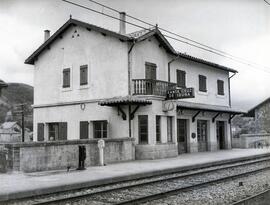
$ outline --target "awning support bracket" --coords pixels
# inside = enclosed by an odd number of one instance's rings
[[[229,120],[229,124],[231,124],[231,120],[236,116],[236,114],[232,114],[231,116],[230,114]]]
[[[196,117],[202,112],[200,111],[198,111],[192,118],[192,122],[195,122]]]
[[[134,115],[138,109],[139,109],[140,105],[137,105],[134,110],[130,113],[130,119],[133,120],[134,119]]]
[[[119,105],[118,107],[118,111],[120,111],[122,115],[122,119],[125,120],[126,120],[126,114]]]
[[[212,123],[214,123],[216,119],[221,113],[219,111],[212,119]]]

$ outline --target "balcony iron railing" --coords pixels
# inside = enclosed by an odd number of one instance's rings
[[[148,79],[133,79],[134,95],[153,95],[162,96],[166,97],[167,91],[170,89],[175,89],[176,87],[176,83],[172,83],[164,81]]]

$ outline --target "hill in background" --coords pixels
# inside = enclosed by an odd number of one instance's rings
[[[25,123],[26,127],[32,130],[33,124],[33,120],[32,109],[31,105],[33,104],[33,87],[29,85],[21,83],[7,83],[8,87],[3,89],[2,91],[2,95],[0,98],[0,123],[2,123],[6,121],[16,121],[20,123],[21,125],[21,116],[20,114],[16,114],[16,111],[18,111],[18,109],[16,105],[21,104],[25,104]],[[12,115],[8,117],[6,117],[9,111],[11,111]]]

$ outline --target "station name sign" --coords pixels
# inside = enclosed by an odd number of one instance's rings
[[[195,96],[194,92],[194,88],[176,88],[178,89],[168,90],[167,93],[167,100],[177,99],[190,98],[194,98]]]

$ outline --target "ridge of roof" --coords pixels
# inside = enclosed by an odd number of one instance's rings
[[[151,36],[156,35],[157,39],[162,41],[164,47],[172,54],[176,56],[179,56],[186,59],[200,63],[213,67],[226,71],[237,73],[237,71],[231,68],[200,58],[195,57],[187,54],[176,51],[171,45],[158,28],[159,27],[152,27],[148,29],[143,29],[127,34],[121,34],[117,32],[91,24],[78,20],[71,18],[68,21],[60,27],[49,39],[42,44],[26,59],[24,63],[27,64],[31,64],[33,65],[35,60],[40,53],[47,47],[56,40],[56,38],[66,30],[69,26],[74,25],[78,25],[91,29],[98,31],[102,33],[110,35],[118,38],[124,41],[141,41]]]

